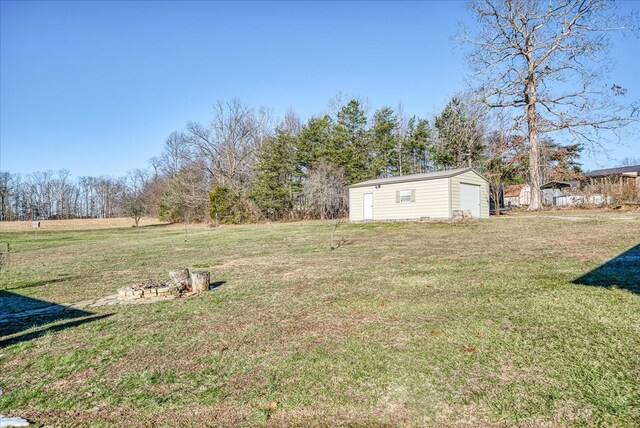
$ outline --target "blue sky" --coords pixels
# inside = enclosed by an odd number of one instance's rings
[[[248,105],[271,107],[278,118],[291,107],[304,119],[327,110],[328,101],[340,92],[368,98],[372,108],[402,103],[406,113],[428,116],[438,112],[452,94],[463,89],[467,71],[462,50],[451,41],[459,22],[473,23],[462,2],[277,2],[54,2],[2,1],[0,8],[0,170],[26,173],[40,170],[68,168],[75,175],[124,175],[128,169],[146,166],[149,158],[160,154],[165,138],[191,120],[206,121],[214,101],[238,98]],[[613,51],[616,67],[611,80],[627,88],[627,97],[640,100],[640,41],[635,37],[616,37]],[[584,158],[587,169],[611,165],[626,156],[640,157],[640,142],[637,131],[612,150],[609,157]],[[640,11],[640,2],[620,2],[624,11]]]

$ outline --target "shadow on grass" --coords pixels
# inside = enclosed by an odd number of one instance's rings
[[[140,225],[136,227],[134,226],[130,226],[136,229],[149,229],[167,227],[177,223],[168,222],[170,223],[157,223],[145,225]]]
[[[227,282],[223,280],[220,281],[218,281],[211,283],[210,282],[209,289],[212,290],[221,286]]]
[[[640,294],[640,243],[598,267],[573,281],[574,284],[604,287],[616,287],[628,290],[636,294]]]
[[[75,321],[51,326],[38,331],[0,340],[0,348],[8,344],[36,338],[49,331],[57,331],[97,319],[94,313],[18,294],[0,289],[0,337],[14,335],[30,329],[62,321],[75,320]]]
[[[95,315],[82,318],[60,324],[56,324],[39,330],[0,340],[0,349],[18,343],[35,339],[47,334],[57,332],[68,328],[80,326],[80,325],[91,322],[111,316],[113,314],[105,314],[101,315]]]
[[[14,290],[39,287],[54,284],[58,282],[68,281],[74,279],[74,277],[69,275],[61,276],[61,277],[49,280],[45,280],[33,281],[24,283],[6,288],[8,290]]]

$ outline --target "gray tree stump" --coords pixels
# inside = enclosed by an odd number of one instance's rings
[[[190,290],[191,288],[191,279],[190,274],[188,269],[178,269],[169,271],[169,276],[172,282],[177,285],[179,284],[182,285],[181,289],[185,289]]]
[[[192,285],[192,289],[195,293],[199,293],[204,292],[209,290],[210,282],[210,271],[198,271],[191,274]]]

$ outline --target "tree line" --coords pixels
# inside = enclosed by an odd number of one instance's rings
[[[508,136],[491,127],[487,110],[463,101],[463,97],[453,97],[440,114],[432,118],[405,115],[402,108],[382,107],[370,113],[364,101],[353,98],[340,103],[332,102],[332,113],[314,116],[304,122],[291,110],[281,121],[275,123],[268,108],[252,108],[238,100],[216,102],[208,123],[189,122],[183,130],[173,132],[166,138],[161,155],[150,159],[148,168],[132,170],[124,177],[82,177],[72,182],[69,170],[38,172],[24,176],[5,172],[0,175],[0,215],[2,220],[131,216],[137,224],[140,217],[147,214],[171,221],[211,221],[224,223],[311,218],[333,218],[343,215],[348,205],[346,186],[369,179],[472,166],[489,175],[499,171],[499,182],[526,182],[527,155],[515,134]],[[580,146],[563,146],[549,142],[547,162],[548,177],[562,179],[581,173],[577,162]]]
[[[115,217],[123,214],[121,201],[125,188],[125,182],[121,179],[109,177],[81,177],[77,180],[72,180],[70,170],[63,169],[56,172],[52,171],[39,172],[23,175],[19,173],[0,172],[0,221],[47,219],[90,218],[104,218]]]

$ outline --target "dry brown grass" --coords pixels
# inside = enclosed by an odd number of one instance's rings
[[[575,279],[640,243],[640,217],[618,212],[585,212],[581,211],[522,216],[463,223],[380,223],[343,225],[337,233],[350,244],[329,251],[329,224],[318,222],[190,229],[186,242],[181,225],[158,227],[0,234],[0,238],[15,242],[14,271],[7,288],[9,293],[61,303],[112,294],[118,287],[181,266],[212,270],[212,280],[226,282],[205,295],[148,305],[101,307],[94,310],[107,318],[59,329],[67,321],[31,326],[9,337],[16,340],[0,352],[0,412],[20,415],[55,426],[260,426],[443,427],[637,426],[640,410],[633,406],[640,394],[640,356],[639,295],[630,289],[573,284]]]
[[[548,207],[542,210],[534,212],[530,211],[525,208],[516,208],[501,217],[513,218],[514,217],[539,217],[543,216],[550,217],[559,216],[557,217],[588,218],[625,219],[640,219],[640,210],[633,208],[621,208],[603,207],[599,208],[593,207],[584,207],[580,208],[572,207]]]
[[[134,227],[134,222],[132,218],[110,218],[108,219],[80,219],[58,220],[41,220],[38,232],[51,231],[93,230]],[[16,221],[12,222],[0,222],[0,232],[37,232],[33,229],[31,221]],[[139,223],[139,227],[167,224],[153,218],[142,218]]]

